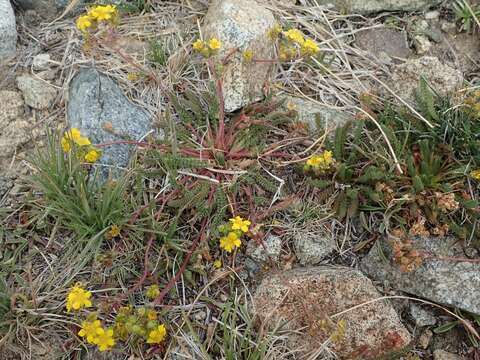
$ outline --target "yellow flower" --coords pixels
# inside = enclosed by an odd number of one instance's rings
[[[301,50],[302,54],[307,55],[314,55],[318,53],[320,49],[317,43],[310,39],[306,39],[302,46]]]
[[[88,28],[92,26],[93,20],[89,15],[82,15],[84,16],[80,16],[77,20],[76,25],[79,30],[83,32],[87,30]]]
[[[333,155],[332,151],[327,150],[323,152],[323,157],[326,164],[329,165],[333,163]]]
[[[303,45],[305,41],[303,34],[298,30],[296,29],[290,29],[284,33],[287,39],[299,45]]]
[[[157,319],[158,315],[156,311],[152,309],[148,309],[146,313],[146,315],[148,319],[148,320],[152,321]]]
[[[99,152],[96,150],[92,150],[88,151],[84,158],[86,162],[92,163],[96,162],[100,157],[100,152]]]
[[[90,140],[86,137],[83,137],[81,136],[74,140],[77,145],[82,146],[86,146],[91,144]]]
[[[85,290],[76,284],[70,291],[67,296],[67,300],[66,305],[67,311],[74,310],[78,310],[84,307],[91,307],[92,303],[90,299],[92,294],[88,291]]]
[[[61,141],[61,145],[64,152],[66,153],[70,151],[71,149],[71,141],[68,139],[64,137],[63,137]]]
[[[101,6],[96,6],[90,9],[88,13],[88,16],[98,21],[106,20],[110,20],[116,13],[116,9],[115,5],[107,5],[103,6],[99,5]]]
[[[114,224],[113,224],[110,229],[109,234],[111,238],[114,238],[120,235],[121,231],[120,227],[118,225]]]
[[[81,134],[80,130],[76,128],[73,128],[66,132],[65,132],[63,137],[61,141],[62,149],[63,147],[64,152],[69,152],[71,149],[72,143],[75,143],[80,146],[84,146],[89,145],[91,144],[90,140],[86,137],[82,137]]]
[[[161,324],[155,329],[149,332],[147,339],[147,343],[150,344],[157,344],[163,341],[166,336],[167,332],[165,326],[166,325]]]
[[[108,350],[109,350],[115,345],[115,341],[113,337],[114,333],[113,329],[109,328],[106,329],[100,328],[98,329],[97,330],[97,335],[95,344],[97,345],[99,350],[102,352]]]
[[[232,252],[236,247],[240,247],[241,243],[241,240],[240,240],[235,232],[230,232],[226,237],[222,237],[220,240],[220,247],[226,251],[227,252]]]
[[[322,162],[323,164],[323,157],[318,155],[313,155],[306,161],[307,165],[314,167],[319,166]]]
[[[250,49],[248,49],[243,52],[243,59],[248,63],[252,62],[253,58],[253,51]]]
[[[232,230],[239,230],[245,233],[248,232],[250,224],[252,223],[248,220],[244,220],[241,216],[237,216],[234,218],[229,219],[230,222],[232,226]]]
[[[213,262],[213,266],[217,269],[221,268],[222,266],[222,261],[219,259],[218,259]]]
[[[74,141],[78,140],[81,136],[81,134],[80,130],[76,128],[73,128],[68,131],[64,133],[64,138],[66,138],[70,140]]]
[[[470,174],[470,176],[474,179],[478,181],[480,181],[480,169],[479,169],[472,171]]]
[[[154,299],[158,296],[160,295],[160,291],[158,285],[154,284],[154,285],[149,286],[146,291],[145,294],[149,299]]]
[[[197,39],[193,44],[192,46],[194,50],[199,51],[203,50],[205,46],[205,43],[201,39]]]
[[[311,167],[318,170],[326,170],[330,169],[334,162],[333,156],[332,152],[327,150],[322,153],[323,154],[317,155],[313,155],[308,159],[306,163],[307,167]]]
[[[129,72],[127,75],[127,79],[132,82],[137,81],[139,78],[139,74],[135,72]]]
[[[94,320],[92,321],[86,320],[82,322],[81,329],[77,334],[81,337],[86,337],[87,342],[91,344],[95,344],[97,340],[97,330],[102,328],[100,320]]]
[[[220,49],[222,44],[221,43],[217,38],[211,38],[208,43],[209,48],[212,50],[218,50]]]

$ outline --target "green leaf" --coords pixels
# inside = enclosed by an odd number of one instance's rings
[[[451,330],[459,324],[461,322],[458,320],[456,321],[448,322],[434,329],[433,332],[437,334],[445,333]]]
[[[462,206],[467,209],[471,209],[476,208],[480,205],[479,204],[477,200],[470,199],[472,200],[468,200],[462,201]]]
[[[418,175],[417,175],[413,177],[413,186],[416,192],[419,193],[423,191],[424,191],[425,188],[423,183],[421,179]]]

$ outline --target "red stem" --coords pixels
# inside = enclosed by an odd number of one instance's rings
[[[205,230],[207,222],[207,218],[204,218],[200,231],[199,235],[195,239],[190,247],[186,256],[182,264],[179,269],[175,275],[167,284],[160,294],[156,297],[154,301],[154,305],[159,305],[163,300],[163,299],[185,271],[188,264],[193,253],[199,244],[205,237]]]

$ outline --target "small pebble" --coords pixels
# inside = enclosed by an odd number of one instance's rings
[[[451,22],[443,22],[441,25],[441,30],[446,33],[453,34],[456,32],[456,24]]]
[[[425,14],[425,19],[427,20],[431,20],[438,19],[440,14],[439,11],[433,10],[435,11],[430,11],[426,13]]]
[[[418,341],[419,346],[423,349],[427,349],[433,336],[433,332],[430,330],[428,329],[424,331],[419,338]]]
[[[34,57],[32,63],[33,69],[37,71],[47,70],[52,66],[51,62],[50,55],[46,53],[42,53],[44,54],[39,54]]]

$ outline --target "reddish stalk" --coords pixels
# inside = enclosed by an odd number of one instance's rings
[[[225,105],[223,93],[222,82],[221,78],[217,78],[215,67],[212,61],[212,59],[208,59],[207,64],[214,78],[215,82],[217,97],[219,101],[219,122],[217,131],[215,135],[216,137],[215,142],[215,146],[220,149],[224,151],[225,123],[225,108],[224,110]]]
[[[207,218],[204,218],[200,231],[199,235],[195,239],[190,247],[186,256],[182,264],[179,269],[175,275],[167,284],[160,294],[156,297],[154,301],[154,305],[159,305],[163,300],[170,290],[175,284],[183,273],[184,273],[192,255],[195,250],[199,244],[205,237],[205,230],[207,222]]]
[[[96,147],[105,147],[113,145],[135,145],[141,147],[148,147],[161,149],[165,150],[169,150],[169,147],[165,145],[150,144],[150,143],[136,141],[124,140],[117,140],[119,141],[107,142],[108,143],[95,144]],[[185,155],[204,158],[213,159],[213,157],[209,155],[205,155],[199,151],[186,148],[179,150]]]

